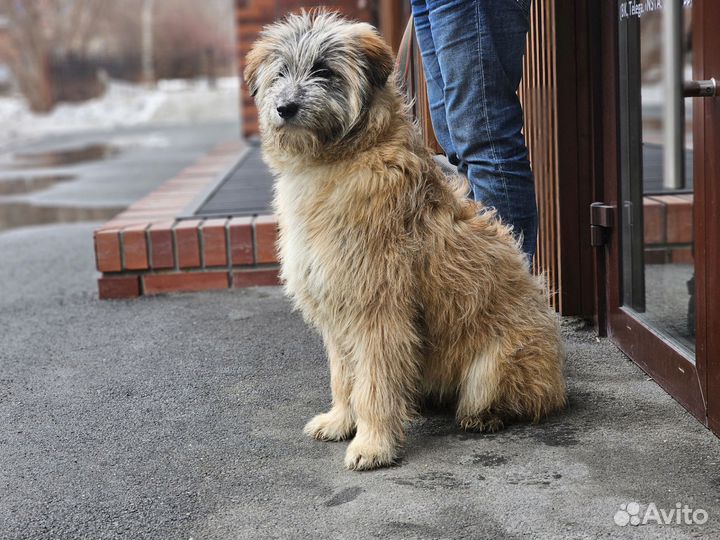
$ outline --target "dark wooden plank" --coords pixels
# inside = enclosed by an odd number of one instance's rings
[[[594,270],[593,251],[589,242],[589,224],[588,207],[596,198],[598,176],[595,163],[602,158],[596,150],[598,122],[593,119],[599,109],[593,96],[594,86],[599,78],[598,70],[589,51],[598,49],[599,35],[594,28],[595,3],[589,1],[549,0],[545,2],[532,2],[530,24],[522,81],[519,91],[525,114],[525,135],[535,179],[539,216],[538,247],[533,267],[535,271],[543,273],[550,287],[558,293],[553,299],[553,306],[563,314],[592,317],[594,312]]]

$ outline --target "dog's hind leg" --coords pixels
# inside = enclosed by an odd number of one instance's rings
[[[562,372],[563,358],[562,346],[558,338],[551,332],[539,333],[536,337],[528,337],[523,347],[515,351],[502,365],[502,374],[498,397],[496,402],[503,414],[516,418],[538,422],[547,415],[564,407],[566,402],[565,391],[565,384]]]
[[[352,375],[347,356],[332,338],[326,336],[325,341],[329,363],[331,376],[332,408],[326,413],[317,415],[306,424],[304,432],[308,435],[322,441],[340,441],[351,437],[355,431],[355,421],[350,401],[352,388]]]
[[[527,340],[523,347],[508,355],[504,355],[499,351],[476,360],[469,368],[461,389],[457,414],[460,425],[467,430],[494,432],[502,428],[506,420],[512,419],[519,420],[524,419],[537,422],[548,414],[565,406],[565,386],[562,374],[562,350],[559,342],[549,331],[547,336],[541,336]]]
[[[470,362],[462,376],[459,388],[459,398],[457,408],[457,421],[464,430],[494,432],[503,428],[503,419],[496,406],[500,390],[500,374],[501,350],[499,346],[492,345],[487,347]]]

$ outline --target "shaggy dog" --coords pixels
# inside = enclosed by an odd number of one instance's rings
[[[386,466],[396,460],[404,438],[404,423],[413,416],[418,401],[425,396],[454,401],[461,428],[495,432],[508,420],[528,419],[535,422],[565,404],[561,343],[556,315],[549,309],[542,281],[533,277],[513,235],[490,211],[465,198],[467,182],[445,176],[424,145],[392,76],[394,64],[392,51],[369,24],[350,22],[333,13],[316,11],[292,16],[265,28],[247,57],[245,78],[258,106],[264,158],[277,177],[274,202],[279,222],[279,249],[286,291],[306,318],[322,335],[330,362],[332,409],[311,419],[304,432],[322,441],[354,438],[346,450],[345,466],[358,470]]]

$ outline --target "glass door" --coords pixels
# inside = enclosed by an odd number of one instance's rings
[[[695,341],[694,231],[693,152],[692,101],[682,97],[682,82],[692,79],[692,7],[688,2],[674,10],[671,1],[662,9],[662,3],[632,2],[622,1],[619,32],[621,202],[619,210],[622,251],[622,305],[636,317],[683,351],[689,360],[694,361]]]
[[[605,190],[615,214],[607,251],[608,301],[608,335],[639,365],[699,419],[708,424],[708,397],[715,384],[713,377],[718,363],[709,363],[708,337],[718,321],[710,304],[720,303],[720,290],[708,280],[711,260],[717,250],[710,242],[717,240],[720,209],[720,199],[715,199],[720,181],[715,156],[720,149],[715,134],[720,128],[709,129],[709,119],[719,120],[716,81],[708,76],[720,56],[716,33],[707,30],[720,27],[720,3],[706,0],[622,0],[615,3],[615,42],[612,50],[617,93],[612,99],[616,120],[613,142],[617,150],[617,175],[607,175],[606,183],[616,183]]]

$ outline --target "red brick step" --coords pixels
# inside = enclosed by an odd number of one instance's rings
[[[177,219],[188,205],[238,159],[244,144],[238,141],[223,144],[95,231],[94,235],[96,267],[103,274],[98,280],[99,298],[104,299],[117,299],[168,293],[279,284],[278,273],[279,269],[275,244],[277,236],[277,221],[272,214],[250,217],[229,216],[225,219]]]

